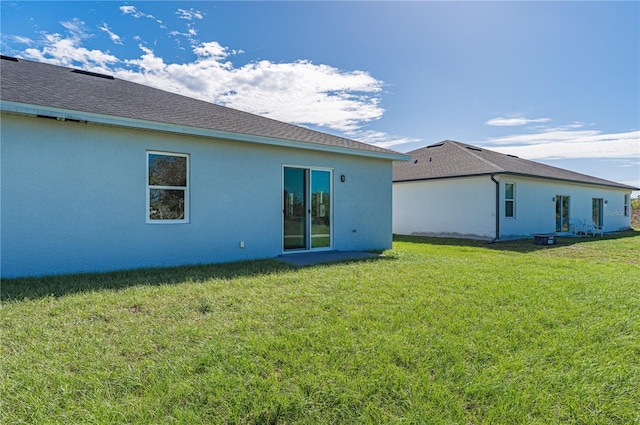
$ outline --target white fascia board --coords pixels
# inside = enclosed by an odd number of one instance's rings
[[[535,175],[521,173],[507,172],[500,172],[499,175],[516,178],[522,178],[522,177],[535,180],[549,181],[561,184],[565,184],[600,188],[604,188],[626,192],[639,189],[630,186],[611,181],[599,183],[595,182],[587,182],[565,178],[558,178]]]
[[[43,106],[7,101],[1,101],[0,108],[3,112],[9,112],[34,116],[41,115],[50,116],[62,119],[69,119],[100,124],[182,134],[252,143],[343,154],[397,161],[410,161],[410,156],[399,153],[389,153],[356,149],[285,139],[274,138],[262,136],[185,126],[167,123],[120,117],[108,115]]]

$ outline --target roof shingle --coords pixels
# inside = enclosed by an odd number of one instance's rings
[[[497,174],[509,174],[612,187],[634,190],[638,188],[556,167],[551,166],[477,147],[454,141],[448,140],[406,153],[412,157],[408,162],[394,163],[393,170],[393,182],[413,181]]]
[[[1,86],[0,91],[1,99],[5,101],[140,120],[226,132],[323,145],[369,152],[402,156],[399,153],[360,142],[294,125],[150,87],[109,76],[105,78],[69,68],[2,56],[0,71]]]

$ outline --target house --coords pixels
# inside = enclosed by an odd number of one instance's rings
[[[474,238],[488,240],[525,238],[537,234],[573,234],[598,231],[611,232],[630,228],[630,194],[637,188],[496,152],[482,148],[448,140],[407,153],[412,156],[410,161],[394,163],[393,169],[393,230],[395,234]]]
[[[326,250],[384,250],[392,244],[392,162],[408,157],[389,150],[186,97],[101,74],[3,56],[0,61],[1,91],[1,277],[10,277],[208,263],[275,257],[285,254]]]

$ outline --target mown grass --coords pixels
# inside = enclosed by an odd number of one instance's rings
[[[557,246],[534,246],[530,240],[489,245],[473,241],[399,237],[383,259],[296,268],[271,260],[218,265],[3,281],[2,287],[1,344],[0,421],[4,424],[33,423],[236,423],[240,424],[331,423],[429,423],[623,424],[640,423],[640,231],[602,238],[562,239]]]

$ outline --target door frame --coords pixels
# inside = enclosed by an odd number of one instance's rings
[[[281,242],[281,254],[300,253],[305,252],[330,251],[334,249],[334,206],[335,202],[334,197],[334,183],[333,178],[334,172],[334,168],[315,166],[301,165],[283,164],[281,170],[281,189],[280,193],[281,199],[281,230],[280,234]],[[306,247],[298,249],[285,249],[284,242],[284,234],[285,230],[284,221],[286,207],[284,198],[285,182],[285,169],[289,168],[300,169],[305,170],[306,175],[305,182],[305,210],[306,210],[304,227]],[[329,173],[329,246],[314,248],[312,246],[312,231],[311,214],[312,206],[310,205],[312,198],[311,190],[313,181],[312,176],[312,171],[323,171]]]

